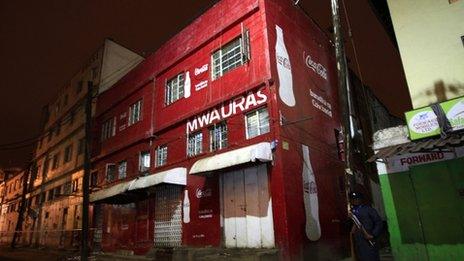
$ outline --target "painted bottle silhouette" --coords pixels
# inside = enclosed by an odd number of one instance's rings
[[[275,48],[276,54],[277,69],[279,80],[279,97],[286,105],[291,107],[295,106],[295,98],[293,90],[293,84],[291,66],[288,53],[285,45],[284,40],[282,28],[276,25],[276,44]]]
[[[186,78],[185,77],[184,90],[184,98],[186,98],[190,97],[191,93],[191,81],[189,73],[189,71],[187,71],[185,76]]]
[[[302,144],[303,158],[303,169],[302,173],[303,177],[303,191],[305,211],[306,219],[306,223],[305,227],[306,235],[310,241],[314,241],[318,240],[321,236],[321,231],[319,219],[319,211],[318,200],[317,187],[315,178],[313,170],[311,165],[308,146]]]
[[[190,205],[188,193],[188,190],[185,190],[184,192],[183,209],[183,222],[185,223],[189,223],[190,221]]]

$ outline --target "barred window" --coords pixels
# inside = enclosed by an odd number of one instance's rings
[[[57,167],[58,169],[59,163],[59,153],[57,153],[53,156],[52,165],[52,170],[56,169]]]
[[[144,151],[140,153],[139,166],[140,173],[141,172],[145,172],[149,170],[150,166],[150,152],[148,151]]]
[[[72,157],[73,148],[72,144],[70,145],[65,148],[64,161],[66,163],[70,161],[71,161]]]
[[[102,124],[102,127],[101,140],[105,140],[111,137],[115,136],[116,128],[116,123],[115,125],[116,118],[114,117],[106,121]]]
[[[116,165],[114,164],[107,164],[106,169],[106,176],[107,182],[111,182],[115,180],[116,176]]]
[[[187,151],[187,155],[190,157],[197,155],[201,153],[202,153],[202,139],[203,137],[202,132],[196,132],[198,133],[190,134],[189,134],[188,138]]]
[[[209,130],[210,132],[210,151],[214,151],[222,149],[227,147],[228,140],[227,135],[227,126],[225,122],[221,122],[221,123],[213,125]]]
[[[127,161],[121,161],[120,163],[119,161],[118,168],[118,177],[119,179],[123,179],[126,178],[127,168]]]
[[[233,40],[218,50],[213,53],[211,57],[212,65],[212,76],[213,80],[218,78],[222,76],[229,71],[247,62],[249,58],[249,42],[248,31],[245,31],[241,36]]]
[[[247,139],[251,139],[252,138],[269,132],[270,128],[269,123],[269,118],[268,111],[266,107],[264,107],[251,112],[247,114],[246,115],[246,135]]]
[[[142,104],[142,100],[140,100],[130,106],[129,108],[129,112],[128,123],[129,126],[141,120],[141,114]]]
[[[168,153],[167,149],[167,145],[161,145],[163,146],[158,146],[156,150],[156,159],[155,163],[156,167],[159,167],[165,165],[167,162],[167,153]]]
[[[166,85],[165,96],[165,104],[168,105],[176,101],[184,96],[184,73],[181,73],[167,81]]]

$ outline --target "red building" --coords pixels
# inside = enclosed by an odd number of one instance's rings
[[[230,248],[278,248],[282,257],[313,256],[330,253],[341,257],[347,238],[341,224],[346,216],[343,165],[340,159],[338,136],[340,125],[337,96],[337,83],[333,47],[322,31],[289,0],[222,0],[180,32],[110,89],[99,96],[96,115],[96,134],[91,200],[95,205],[95,243],[105,251],[124,249],[143,254],[153,247],[159,248],[180,246],[197,247],[208,246]]]

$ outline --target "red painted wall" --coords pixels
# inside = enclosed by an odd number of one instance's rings
[[[102,122],[114,116],[118,116],[118,124],[115,136],[97,145],[94,166],[99,172],[99,184],[107,187],[104,176],[106,164],[128,159],[128,180],[138,175],[138,152],[151,148],[152,164],[150,174],[177,167],[185,167],[189,169],[196,160],[210,155],[208,125],[197,129],[203,131],[203,154],[187,159],[186,152],[187,124],[223,106],[229,106],[230,101],[240,102],[242,98],[251,95],[259,99],[258,91],[267,98],[265,104],[254,104],[242,111],[238,106],[236,114],[226,119],[229,130],[229,145],[222,152],[262,141],[278,141],[273,166],[269,165],[270,188],[272,194],[276,245],[281,248],[284,256],[291,257],[299,256],[313,246],[337,244],[341,237],[340,223],[346,215],[343,193],[339,185],[343,172],[343,166],[338,157],[334,131],[340,127],[337,104],[335,60],[331,44],[314,23],[307,18],[289,1],[279,0],[252,1],[222,0],[174,37],[98,99],[96,127],[98,138]],[[201,176],[189,175],[185,189],[189,191],[191,222],[183,225],[183,244],[190,246],[221,245],[218,177],[208,178]],[[303,198],[302,169],[302,144],[309,146],[312,165],[315,173],[318,189],[322,237],[317,243],[309,242],[304,231],[305,220]],[[233,70],[216,80],[211,79],[211,53],[241,34],[242,26],[250,30],[251,44],[251,61]],[[276,37],[276,23],[283,29],[285,42],[290,58],[293,76],[293,84],[297,107],[288,107],[279,99],[279,78],[276,67],[275,49]],[[248,141],[245,136],[244,113],[261,106],[267,106],[269,111],[271,131]],[[164,103],[165,82],[179,73],[189,71],[192,83],[191,96],[168,105]],[[128,231],[137,231],[119,243],[113,241],[126,233],[115,229],[118,233],[103,235],[104,249],[113,250],[118,247],[135,249],[141,253],[150,243],[136,245],[134,235],[148,229],[133,219]],[[120,116],[128,111],[129,105],[143,98],[143,120],[128,128],[122,127],[128,119]],[[168,164],[157,169],[154,165],[156,146],[168,144]],[[132,209],[131,215],[146,217],[152,219],[153,202],[149,201],[147,213]],[[332,117],[315,107],[323,100],[331,105]],[[310,67],[319,64],[327,70],[323,77]],[[210,189],[211,197],[198,197],[197,191]],[[207,87],[197,91],[194,86],[201,81],[207,81]],[[112,212],[115,220],[126,218],[118,211]],[[207,63],[208,70],[195,75],[195,69],[201,69]],[[201,213],[212,213],[212,218],[200,218]],[[153,241],[152,233],[146,242]]]

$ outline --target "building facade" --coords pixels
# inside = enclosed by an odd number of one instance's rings
[[[70,81],[59,93],[55,99],[45,107],[43,130],[38,142],[34,155],[33,165],[27,197],[27,207],[23,226],[22,243],[28,245],[37,245],[62,248],[77,247],[80,242],[80,237],[82,210],[82,185],[85,133],[84,129],[85,117],[85,100],[88,92],[87,85],[92,81],[96,95],[105,91],[115,82],[140,62],[144,58],[110,40],[105,40],[104,44],[96,51],[88,62]]]
[[[11,243],[17,223],[18,215],[21,203],[21,197],[23,190],[24,181],[25,175],[25,171],[17,170],[12,171],[7,171],[2,182],[0,185],[0,201],[1,205],[0,212],[0,244],[7,244]]]
[[[282,257],[293,258],[330,253],[334,258],[347,256],[347,232],[344,228],[347,207],[342,152],[337,94],[337,81],[333,48],[329,40],[317,26],[289,1],[277,0],[243,1],[225,0],[219,2],[171,39],[109,90],[101,95],[97,107],[91,201],[94,205],[94,244],[105,251],[128,250],[141,254],[152,248],[179,247],[198,247],[278,249]]]
[[[404,0],[387,0],[404,68],[412,103],[414,108],[420,108],[436,102],[441,102],[464,95],[464,65],[463,61],[464,57],[463,47],[464,43],[464,25],[461,20],[464,12],[464,0],[445,0],[441,1],[427,0],[420,1]]]

